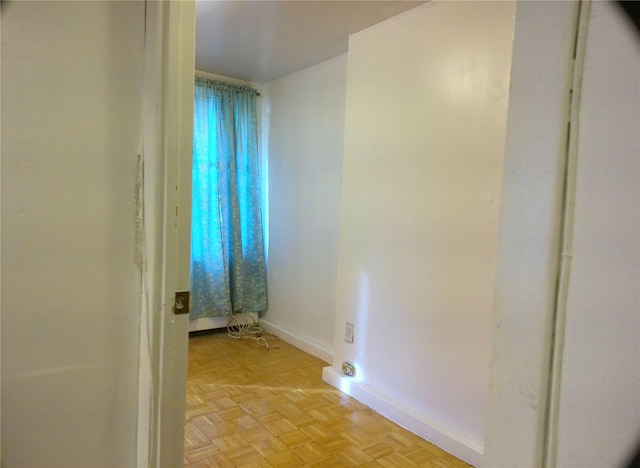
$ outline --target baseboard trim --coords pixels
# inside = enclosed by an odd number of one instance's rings
[[[266,332],[275,335],[282,340],[320,359],[329,364],[333,363],[333,350],[320,343],[299,334],[280,325],[263,318],[259,320],[260,327]]]
[[[480,444],[421,415],[414,410],[386,396],[363,382],[338,372],[332,366],[324,367],[322,377],[324,381],[364,404],[387,418],[460,459],[475,466],[479,466],[482,460],[483,448]]]

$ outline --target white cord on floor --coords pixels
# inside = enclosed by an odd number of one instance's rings
[[[232,315],[227,325],[228,336],[232,338],[239,339],[248,338],[256,340],[258,344],[263,345],[269,350],[269,346],[267,341],[263,336],[263,329],[259,327],[254,315],[247,313],[240,312]]]

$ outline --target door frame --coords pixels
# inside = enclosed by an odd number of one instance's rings
[[[188,333],[188,314],[174,314],[175,292],[189,290],[190,276],[191,180],[193,125],[193,99],[195,60],[195,0],[167,1],[146,0],[144,69],[142,116],[143,128],[142,143],[144,210],[144,263],[141,280],[140,351],[137,466],[174,467],[183,465]]]
[[[584,50],[588,20],[588,0],[580,0],[573,2],[517,2],[516,11],[507,132],[496,278],[490,391],[482,466],[555,466],[556,425],[564,328],[562,294],[567,285],[570,256],[566,255],[567,221],[573,207],[571,171],[575,160],[575,120],[578,114],[578,101],[582,63],[579,59]]]

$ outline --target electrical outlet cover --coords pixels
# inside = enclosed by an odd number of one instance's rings
[[[350,323],[346,323],[345,336],[345,342],[349,343],[353,343],[354,341],[354,325]]]
[[[342,367],[342,372],[346,375],[350,376],[354,376],[355,374],[355,368],[352,364],[347,362],[343,362]]]

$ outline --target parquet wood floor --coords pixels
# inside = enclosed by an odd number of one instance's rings
[[[225,332],[192,336],[189,341],[189,366],[188,371],[185,434],[185,468],[214,467],[388,467],[466,467],[470,466],[392,422],[322,381],[321,374],[326,363],[282,341],[271,341],[269,350],[249,339],[239,340],[228,337]]]

